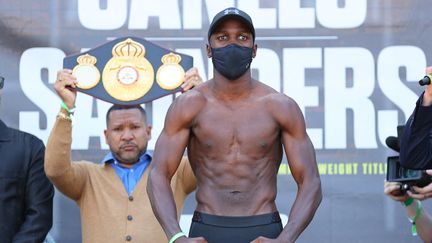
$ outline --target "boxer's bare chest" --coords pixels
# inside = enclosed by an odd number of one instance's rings
[[[278,127],[273,117],[266,106],[266,103],[261,100],[250,100],[239,102],[221,102],[219,101],[209,102],[197,117],[195,121],[195,125],[193,129],[193,133],[199,144],[205,149],[219,149],[223,148],[230,151],[235,150],[260,150],[270,146],[277,137],[278,133]]]

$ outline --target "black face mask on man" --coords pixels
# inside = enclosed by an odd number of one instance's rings
[[[244,74],[250,67],[252,61],[252,57],[253,49],[249,47],[245,47],[234,44],[231,44],[224,47],[218,48],[211,48],[212,52],[212,61],[215,69],[225,77],[229,80],[234,80],[238,78]]]

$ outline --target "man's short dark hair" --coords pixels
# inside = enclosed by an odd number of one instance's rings
[[[121,105],[112,105],[107,112],[106,117],[106,124],[108,127],[109,117],[110,113],[113,111],[118,110],[122,110],[137,109],[140,111],[144,118],[144,121],[146,121],[146,113],[144,107],[143,109],[141,105],[127,105],[129,106]]]

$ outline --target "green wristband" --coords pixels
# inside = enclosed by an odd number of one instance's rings
[[[414,201],[414,199],[410,197],[404,201],[403,204],[407,207],[413,203]]]
[[[168,243],[173,243],[179,238],[185,236],[186,238],[186,234],[182,232],[179,232],[177,233],[171,237],[171,238]]]
[[[75,109],[76,108],[70,108],[66,105],[64,101],[61,102],[61,107],[68,112],[69,116],[74,113]]]
[[[422,211],[422,205],[421,201],[417,201],[416,213],[413,219],[410,219],[411,223],[412,223],[411,232],[413,236],[417,236],[417,233],[416,222],[420,216]]]

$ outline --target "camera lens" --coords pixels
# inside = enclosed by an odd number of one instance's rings
[[[403,193],[401,194],[405,194],[410,188],[411,187],[407,184],[404,183],[400,185],[400,191]]]

